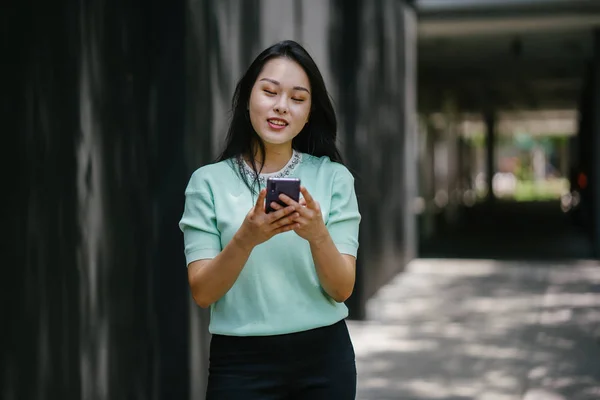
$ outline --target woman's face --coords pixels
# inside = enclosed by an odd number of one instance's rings
[[[252,89],[248,106],[251,123],[254,129],[265,145],[272,145],[291,144],[292,139],[297,135],[308,121],[311,105],[311,89],[309,79],[302,67],[294,61],[286,58],[275,58],[270,60],[265,64]]]

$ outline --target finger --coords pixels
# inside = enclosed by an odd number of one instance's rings
[[[288,225],[292,225],[296,222],[295,221],[297,217],[298,219],[299,215],[298,213],[294,213],[285,217],[281,218],[273,223],[272,224],[273,229],[277,229],[281,227],[282,226]]]
[[[299,216],[306,218],[310,218],[312,214],[314,211],[307,207],[299,204],[295,209],[298,214],[299,212]]]
[[[270,206],[275,210],[279,210],[283,208],[285,208],[278,203],[276,202],[271,202]]]
[[[295,229],[295,224],[290,224],[283,226],[272,231],[273,235],[274,235],[285,232]]]
[[[300,216],[295,218],[294,217],[294,221],[297,225],[296,229],[297,228],[301,226],[307,225],[309,221],[307,218]]]
[[[308,191],[304,186],[301,186],[301,192],[306,202],[307,207],[312,208],[315,202],[315,201]]]
[[[259,193],[255,206],[255,210],[258,211],[262,211],[263,213],[265,212],[265,208],[264,206],[266,194],[266,189],[262,189]]]
[[[287,206],[289,207],[282,208],[269,214],[269,223],[273,223],[281,219],[281,218],[286,216],[294,211],[296,209],[292,206]],[[277,206],[281,207],[279,204]]]
[[[301,198],[299,202],[300,205],[302,206],[306,206],[306,200],[303,198]]]
[[[282,201],[288,205],[298,207],[300,207],[300,204],[288,196],[282,193],[279,197]]]

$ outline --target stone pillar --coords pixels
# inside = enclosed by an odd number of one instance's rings
[[[591,130],[592,150],[591,160],[590,179],[589,179],[592,192],[592,204],[589,205],[592,207],[593,223],[593,231],[594,245],[596,257],[600,257],[600,111],[600,79],[600,29],[596,29],[594,33],[594,53],[591,65],[591,82],[592,87],[590,100],[591,105],[588,109],[590,113],[589,117],[590,121],[589,129]]]
[[[434,129],[431,125],[430,118],[425,114],[420,117],[420,128],[418,134],[419,147],[418,180],[419,184],[418,193],[421,198],[421,213],[419,231],[419,238],[426,240],[432,237],[435,232],[435,213],[433,199],[435,195],[434,147],[435,141]]]
[[[6,225],[14,237],[4,255],[3,266],[13,277],[1,279],[11,285],[3,314],[3,331],[9,332],[0,355],[0,399],[188,399],[188,294],[185,261],[177,222],[183,209],[183,193],[187,179],[184,158],[184,1],[135,3],[128,0],[118,2],[65,0],[51,3],[37,0],[9,7],[5,25],[11,57],[7,92],[16,126],[3,131],[16,142],[4,148],[20,156],[7,174],[18,178],[15,186],[7,185],[12,199]]]
[[[401,6],[400,14],[403,20],[404,75],[403,80],[404,89],[402,94],[404,119],[403,123],[405,152],[404,159],[404,198],[402,203],[404,231],[404,262],[401,268],[417,256],[418,240],[418,235],[416,222],[415,203],[418,196],[418,161],[417,157],[418,151],[417,86],[417,20],[416,13],[409,3]]]
[[[383,285],[402,269],[408,260],[415,256],[417,243],[414,202],[417,195],[416,88],[416,18],[414,10],[402,2],[389,0],[375,2],[354,0],[331,0],[331,37],[329,54],[334,100],[338,111],[340,140],[346,160],[356,179],[356,188],[362,216],[359,256],[357,262],[357,282],[354,293],[348,302],[352,318],[362,318],[366,316],[365,302]]]
[[[457,196],[460,186],[460,178],[459,141],[458,128],[459,130],[458,117],[459,111],[456,102],[451,95],[447,95],[443,105],[443,111],[445,123],[444,125],[443,140],[445,144],[446,152],[446,164],[444,169],[446,174],[445,188],[447,195],[447,201],[444,210],[445,219],[448,226],[453,226],[457,224],[459,216],[460,202]]]
[[[496,116],[494,110],[486,110],[484,113],[484,118],[486,129],[486,177],[488,190],[486,198],[486,201],[492,202],[496,199],[493,191],[493,179],[496,169],[495,145],[496,141]]]

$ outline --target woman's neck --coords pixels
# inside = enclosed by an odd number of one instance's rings
[[[272,173],[281,170],[289,161],[293,155],[293,151],[291,145],[282,145],[274,146],[265,144],[265,161],[261,173]],[[259,170],[261,167],[260,161],[261,162],[260,150],[257,148],[254,153],[254,159]]]

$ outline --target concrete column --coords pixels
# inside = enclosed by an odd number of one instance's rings
[[[404,158],[403,194],[402,209],[404,213],[402,219],[404,228],[403,237],[404,265],[417,256],[418,241],[415,210],[415,202],[418,195],[417,170],[417,154],[418,146],[417,137],[418,131],[417,108],[417,18],[413,8],[403,4],[398,13],[403,21],[403,42],[404,56],[402,57],[404,74],[402,83],[403,87],[402,98],[402,111],[404,115]]]
[[[495,149],[496,127],[496,116],[494,110],[487,110],[484,115],[484,119],[486,128],[486,176],[488,191],[486,201],[491,202],[495,200],[495,196],[493,190],[493,177],[496,169],[495,160]]]
[[[446,150],[446,172],[447,176],[445,186],[447,194],[447,203],[444,212],[446,221],[449,226],[455,225],[458,221],[458,215],[460,204],[457,197],[459,189],[460,173],[459,152],[458,129],[458,108],[455,99],[449,95],[444,102],[443,109],[445,120],[445,126],[444,139]]]
[[[419,149],[418,176],[419,182],[418,193],[423,202],[422,206],[421,223],[419,227],[419,237],[423,239],[429,239],[435,232],[435,225],[433,205],[433,200],[435,193],[434,154],[434,135],[429,118],[426,114],[420,117],[420,128],[418,134]]]
[[[355,177],[355,185],[362,217],[359,254],[357,260],[357,279],[353,296],[347,302],[352,318],[365,318],[365,302],[383,285],[404,268],[405,263],[415,256],[417,243],[415,216],[415,199],[417,195],[416,84],[416,12],[402,2],[386,0],[376,2],[353,0],[331,0],[331,23],[327,31],[331,36],[329,51],[331,72],[331,90],[338,113],[340,143],[348,165]],[[323,38],[317,38],[315,43],[323,42]]]
[[[596,257],[600,257],[600,159],[600,114],[598,111],[600,108],[600,28],[594,32],[594,54],[591,67],[591,83],[593,88],[591,96],[590,119],[590,124],[592,148],[590,179],[592,194],[593,236]]]

